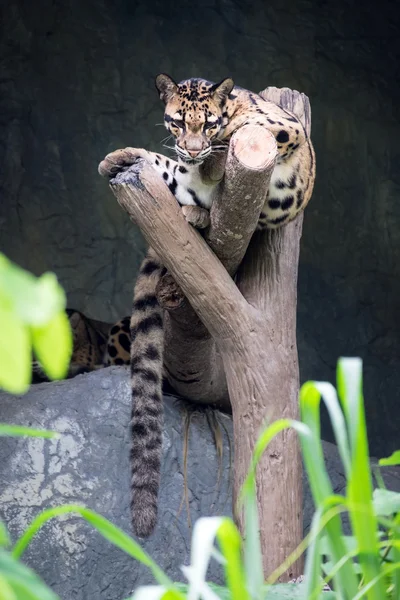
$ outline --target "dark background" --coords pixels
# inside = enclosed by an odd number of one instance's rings
[[[299,278],[298,341],[302,381],[309,378],[334,380],[335,362],[340,355],[363,357],[367,416],[372,454],[385,455],[399,446],[400,327],[399,310],[400,276],[400,186],[399,101],[400,21],[395,2],[247,0],[165,1],[46,0],[2,2],[0,25],[0,162],[1,166],[0,247],[10,258],[37,274],[54,269],[68,294],[68,304],[92,317],[110,321],[129,312],[134,278],[144,251],[144,242],[97,173],[97,165],[107,152],[128,145],[157,149],[163,136],[162,107],[153,84],[154,75],[164,70],[178,80],[196,75],[216,81],[229,75],[241,86],[257,91],[269,85],[298,89],[310,97],[312,108],[312,135],[317,155],[317,179],[313,199],[306,211]]]

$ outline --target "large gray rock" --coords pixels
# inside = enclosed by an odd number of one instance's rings
[[[112,367],[105,370],[79,376],[72,380],[35,385],[26,396],[16,398],[0,393],[0,421],[55,430],[63,435],[57,440],[18,438],[0,438],[0,517],[5,520],[14,541],[42,509],[68,503],[83,504],[97,511],[130,534],[129,501],[129,430],[130,405],[128,373],[125,367]],[[80,518],[70,515],[49,522],[37,535],[24,558],[64,600],[116,600],[125,598],[139,583],[149,583],[153,581],[148,571],[110,544]],[[165,396],[164,448],[159,523],[152,537],[142,543],[144,547],[173,580],[183,580],[179,567],[189,562],[190,532],[185,506],[179,514],[183,491],[183,432],[184,404],[171,396]],[[230,417],[217,412],[224,439],[221,478],[218,484],[219,463],[204,413],[198,412],[193,414],[190,426],[188,464],[188,479],[190,514],[193,523],[199,516],[231,515],[230,458],[227,434],[232,438],[232,425]],[[324,443],[326,461],[335,492],[342,493],[345,483],[342,466],[335,445]],[[314,507],[305,481],[304,514],[304,528],[308,531]],[[387,477],[387,486],[400,491],[400,473],[392,472]],[[210,578],[220,581],[220,573],[214,564],[210,571]]]
[[[2,3],[0,51],[0,163],[2,167],[0,213],[1,249],[17,262],[38,274],[52,268],[68,291],[69,305],[106,322],[125,314],[131,306],[132,284],[144,251],[143,238],[131,223],[97,173],[98,162],[112,149],[132,145],[157,149],[166,134],[162,126],[162,106],[154,89],[153,76],[164,70],[178,79],[189,76],[203,76],[215,80],[230,75],[242,86],[257,91],[269,85],[297,89],[311,97],[312,128],[317,157],[317,178],[314,196],[306,212],[300,264],[298,330],[302,378],[333,379],[338,355],[361,355],[365,362],[366,401],[372,452],[382,456],[396,449],[399,428],[398,391],[400,384],[400,330],[398,304],[400,293],[400,233],[399,120],[396,108],[399,104],[399,18],[396,2],[385,0],[379,3],[368,0],[356,6],[353,0],[333,1],[302,0],[301,4],[276,0],[206,0],[197,11],[190,0],[175,3],[162,0],[86,0],[61,2],[12,0]]]

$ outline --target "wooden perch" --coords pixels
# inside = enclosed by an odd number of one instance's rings
[[[225,176],[211,210],[211,225],[205,235],[208,246],[212,249],[230,275],[234,275],[245,254],[265,199],[266,192],[275,162],[276,152],[276,144],[274,136],[261,127],[245,126],[233,135],[227,156],[221,156],[219,160],[208,161],[203,169],[211,179],[220,180],[225,172]],[[213,338],[190,304],[183,302],[184,297],[168,273],[160,286],[158,296],[161,305],[168,311],[174,311],[165,315],[165,348],[168,348],[163,361],[170,383],[179,394],[193,401],[208,404],[212,403],[226,410],[230,410],[230,403],[223,365]]]
[[[234,503],[247,472],[255,442],[266,419],[270,422],[279,418],[297,418],[299,381],[296,336],[297,275],[302,216],[280,230],[252,235],[267,192],[270,177],[275,163],[276,147],[273,136],[261,128],[246,126],[238,130],[231,139],[225,167],[225,175],[211,213],[211,225],[205,234],[206,243],[198,231],[187,223],[177,202],[159,176],[142,160],[110,181],[110,185],[119,203],[140,228],[148,243],[162,259],[170,274],[159,285],[158,298],[166,310],[165,364],[171,383],[177,392],[195,401],[233,408],[235,466],[234,473]],[[302,472],[298,441],[293,432],[284,432],[270,445],[261,462],[257,475],[257,493],[265,575],[270,574],[302,540]],[[270,88],[261,94],[297,114],[310,131],[308,99],[297,92]],[[204,170],[211,179],[220,180],[223,172],[223,158],[206,165]],[[288,570],[283,579],[288,580],[302,573],[300,561]],[[235,514],[238,525],[243,533],[243,514]],[[236,273],[236,284],[231,277]]]

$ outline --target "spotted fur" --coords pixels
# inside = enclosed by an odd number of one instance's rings
[[[189,79],[177,84],[167,75],[161,74],[156,77],[156,86],[165,106],[164,123],[174,141],[178,161],[144,149],[128,148],[110,153],[99,165],[100,174],[110,179],[141,157],[146,159],[160,175],[183,209],[185,215],[190,222],[207,224],[202,213],[199,219],[193,216],[195,211],[210,210],[217,188],[202,179],[201,164],[214,153],[225,150],[231,136],[239,127],[251,124],[264,127],[276,137],[278,155],[265,202],[258,221],[258,229],[275,229],[293,220],[306,206],[311,196],[315,175],[315,158],[312,144],[300,120],[292,113],[250,91],[235,86],[230,77],[217,84],[201,79]],[[162,369],[162,313],[156,299],[156,284],[162,272],[162,264],[151,250],[143,265],[135,287],[131,327],[133,341],[131,351],[132,419],[131,423],[132,441],[131,461],[132,471],[132,518],[134,531],[140,536],[148,536],[155,526],[157,515],[157,501],[162,435],[161,377]],[[155,349],[151,357],[147,355],[149,347]],[[190,218],[185,210],[191,206]]]
[[[108,334],[110,328],[109,324],[86,317],[83,313],[74,309],[66,309],[71,328],[73,341],[73,346],[67,378],[71,378],[79,374],[91,371],[103,366],[104,356]],[[32,362],[32,383],[38,383],[49,380],[39,361],[34,358]]]

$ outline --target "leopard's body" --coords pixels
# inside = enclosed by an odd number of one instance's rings
[[[130,317],[125,317],[114,324],[114,325],[87,317],[80,311],[73,309],[65,309],[72,329],[73,347],[67,377],[71,378],[77,375],[111,365],[127,365],[130,361]],[[34,384],[49,380],[37,358],[32,360],[32,380]]]
[[[139,158],[145,158],[162,178],[181,206],[187,219],[198,227],[205,227],[208,223],[207,215],[218,189],[203,179],[201,164],[215,152],[222,151],[236,129],[246,125],[264,127],[275,136],[277,144],[277,158],[265,202],[258,221],[258,229],[276,229],[290,222],[305,208],[311,196],[315,175],[315,157],[313,147],[300,120],[292,113],[250,91],[235,86],[230,78],[216,85],[203,79],[190,79],[177,84],[167,75],[159,75],[156,79],[156,86],[165,105],[164,124],[175,140],[176,161],[145,149],[127,148],[110,153],[99,165],[100,175],[110,178],[130,166]],[[142,266],[135,286],[131,328],[132,445],[131,452],[132,482],[132,520],[135,533],[140,536],[148,536],[156,524],[162,438],[163,315],[156,296],[156,286],[165,269],[159,258],[151,248]]]

